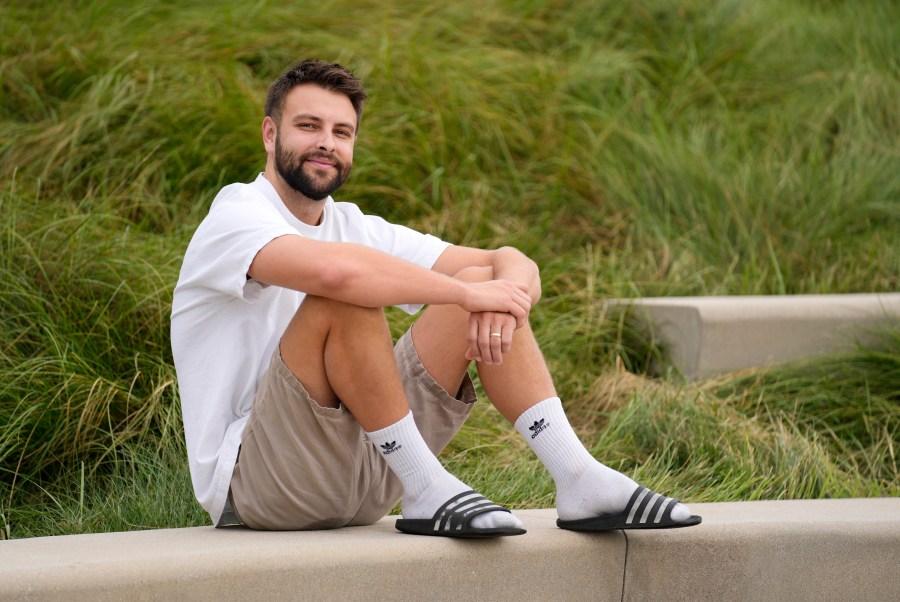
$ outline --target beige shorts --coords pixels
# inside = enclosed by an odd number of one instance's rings
[[[229,501],[242,524],[255,529],[276,530],[323,529],[370,524],[385,516],[400,500],[403,491],[400,483],[357,422],[345,407],[327,408],[318,405],[289,370],[277,349],[256,397],[243,436],[238,460],[232,477]],[[467,375],[455,398],[443,390],[425,370],[414,349],[408,330],[395,345],[395,355],[407,397],[417,425],[430,449],[437,454],[447,445],[468,417],[477,397],[471,380]]]

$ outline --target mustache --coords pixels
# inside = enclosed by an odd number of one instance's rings
[[[343,163],[333,154],[321,152],[310,152],[305,154],[300,157],[301,162],[311,159],[321,159],[332,163],[339,166]]]

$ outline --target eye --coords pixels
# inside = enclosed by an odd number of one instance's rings
[[[335,134],[341,137],[343,137],[347,138],[352,136],[352,133],[346,130],[341,129],[335,131]]]

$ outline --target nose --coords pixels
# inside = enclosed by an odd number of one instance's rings
[[[321,134],[319,138],[318,145],[320,150],[331,152],[335,150],[335,141],[334,136],[330,129],[326,128],[323,128],[320,130]]]

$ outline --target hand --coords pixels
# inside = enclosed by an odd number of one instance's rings
[[[524,284],[506,280],[488,280],[490,281],[471,282],[467,283],[467,296],[465,301],[461,304],[462,308],[472,313],[491,312],[510,314],[516,319],[516,329],[526,325],[532,302],[532,300],[528,293],[528,287]]]
[[[517,322],[514,316],[508,313],[488,312],[477,312],[470,314],[467,339],[468,343],[468,348],[465,355],[466,359],[481,362],[490,365],[502,363],[502,356],[511,350],[513,333],[517,328]]]

